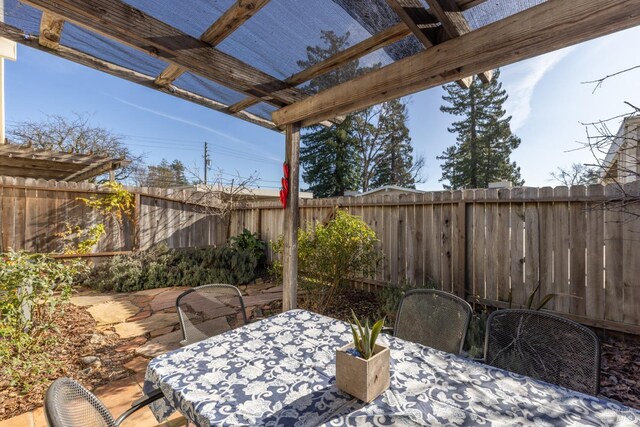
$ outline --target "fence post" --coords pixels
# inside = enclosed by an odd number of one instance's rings
[[[141,211],[141,194],[137,191],[134,195],[134,201],[133,224],[134,231],[133,242],[133,250],[140,250],[140,233]]]
[[[457,205],[453,205],[454,214],[453,212],[454,223],[452,227],[453,266],[453,293],[461,298],[466,299],[467,287],[467,280],[466,273],[467,269],[466,260],[466,231],[467,227],[466,220],[466,203],[462,198],[462,191],[454,191],[452,196],[454,200],[458,200]]]

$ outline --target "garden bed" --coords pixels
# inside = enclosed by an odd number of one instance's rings
[[[131,371],[122,366],[134,357],[132,353],[116,351],[116,348],[124,342],[114,334],[106,334],[98,330],[92,317],[84,308],[68,304],[63,315],[57,318],[58,330],[47,331],[55,340],[39,355],[58,362],[47,370],[38,369],[38,366],[30,366],[26,363],[13,367],[15,374],[10,376],[10,369],[0,370],[0,420],[8,419],[41,406],[48,385],[57,378],[65,376],[76,379],[90,390],[106,383],[132,375]],[[14,384],[10,383],[13,376]],[[16,377],[20,380],[15,383]]]

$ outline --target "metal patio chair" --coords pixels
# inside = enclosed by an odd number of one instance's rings
[[[485,363],[503,369],[574,390],[597,396],[599,389],[600,365],[600,343],[595,333],[586,327],[568,319],[550,313],[523,309],[496,310],[488,318],[485,346]]]
[[[185,346],[211,337],[220,333],[219,324],[215,319],[221,317],[222,312],[224,316],[236,314],[238,308],[242,314],[242,319],[245,325],[248,323],[243,298],[239,289],[234,286],[226,284],[207,284],[190,289],[179,295],[176,301],[177,310],[184,339],[180,343]]]
[[[49,427],[117,427],[129,416],[153,402],[163,397],[163,393],[158,389],[150,394],[139,399],[133,403],[131,408],[126,411],[116,419],[96,396],[74,380],[69,378],[59,378],[52,383],[47,390],[44,402],[45,417]]]
[[[443,291],[424,289],[418,289],[407,292],[402,299],[399,306],[395,326],[393,332],[394,336],[440,350],[455,354],[460,354],[464,343],[468,327],[472,314],[471,306],[461,298]]]

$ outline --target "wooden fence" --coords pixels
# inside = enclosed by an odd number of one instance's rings
[[[361,217],[376,231],[384,258],[373,278],[363,283],[366,287],[432,283],[437,287],[470,300],[505,308],[511,293],[514,306],[521,306],[539,283],[542,295],[552,293],[559,294],[547,307],[586,324],[640,335],[640,204],[629,204],[621,208],[619,187],[594,185],[587,187],[526,188],[432,192],[423,194],[374,196],[365,198],[338,198],[300,201],[300,221],[302,225],[326,222],[337,208],[344,208]],[[135,221],[125,220],[121,227],[112,219],[105,219],[76,198],[100,194],[100,187],[85,183],[64,183],[39,180],[0,177],[0,252],[9,248],[41,252],[60,252],[61,244],[56,234],[64,231],[65,224],[86,226],[100,222],[107,225],[107,234],[98,245],[96,255],[108,255],[164,243],[174,248],[219,245],[245,228],[258,233],[264,241],[276,240],[283,232],[284,212],[278,202],[257,202],[232,212],[229,224],[209,214],[199,204],[184,202],[191,199],[188,191],[145,188],[132,189],[136,198]],[[640,196],[640,183],[626,184],[625,191]],[[269,260],[275,256],[269,248]]]
[[[60,253],[64,242],[57,235],[65,231],[66,225],[86,227],[103,222],[107,232],[97,245],[96,256],[126,252],[137,248],[146,249],[161,242],[173,248],[210,246],[225,243],[228,233],[226,224],[218,218],[207,214],[206,210],[197,204],[184,202],[190,198],[186,190],[177,190],[150,188],[129,188],[135,194],[136,208],[133,218],[125,218],[121,226],[114,218],[104,217],[78,199],[103,194],[98,185],[86,183],[61,182],[20,178],[0,177],[0,252],[11,249],[47,253]]]
[[[373,280],[365,282],[365,286],[433,283],[437,288],[452,292],[472,302],[479,302],[506,308],[511,294],[513,307],[525,305],[530,294],[540,285],[539,297],[551,293],[559,294],[545,307],[589,325],[640,334],[640,204],[619,205],[620,189],[616,186],[590,186],[499,189],[431,192],[422,194],[376,196],[365,198],[341,198],[300,201],[300,225],[327,221],[336,208],[343,208],[361,217],[376,231],[384,258]],[[232,235],[247,227],[268,241],[275,239],[283,232],[283,211],[278,203],[257,203],[233,213],[230,227]],[[639,196],[638,185],[632,184],[625,189]]]

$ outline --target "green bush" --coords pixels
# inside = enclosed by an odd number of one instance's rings
[[[374,231],[359,217],[342,210],[338,210],[334,219],[325,225],[317,224],[315,229],[298,229],[298,256],[299,282],[303,293],[304,303],[307,308],[322,313],[347,281],[360,279],[372,276],[381,257],[379,250],[375,246],[378,240]],[[282,253],[284,245],[282,236],[273,245],[273,251]],[[282,269],[282,263],[277,260],[274,264],[274,272],[281,275]]]
[[[247,251],[253,254],[256,258],[260,266],[263,266],[266,259],[266,246],[265,242],[259,239],[257,233],[251,233],[249,229],[244,228],[242,233],[229,239],[229,243],[230,247],[239,251]]]
[[[84,268],[84,264],[78,261],[60,262],[44,255],[10,251],[0,255],[0,363],[12,387],[17,387],[25,393],[42,379],[42,374],[49,371],[60,363],[55,359],[55,334],[49,333],[55,330],[57,321],[63,313],[64,307],[70,297],[72,283]]]
[[[226,246],[202,249],[170,249],[162,245],[149,250],[137,252],[131,255],[117,256],[93,268],[83,281],[84,285],[103,291],[126,292],[170,286],[195,286],[211,283],[226,283],[235,285],[249,282],[255,278],[258,261],[254,253],[248,250],[242,250]]]

